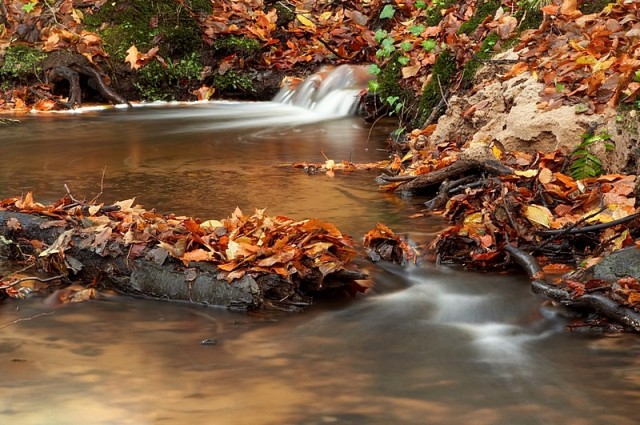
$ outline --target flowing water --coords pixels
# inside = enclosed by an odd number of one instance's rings
[[[37,298],[0,304],[0,424],[300,424],[629,425],[637,423],[640,400],[640,340],[635,336],[599,337],[566,331],[567,318],[528,292],[528,280],[522,275],[474,274],[429,264],[407,268],[362,262],[376,284],[369,293],[349,300],[320,301],[302,313],[238,313],[195,305],[113,297],[53,309]],[[384,159],[385,138],[394,124],[380,124],[371,131],[359,118],[333,118],[284,104],[219,102],[88,112],[77,115],[44,115],[21,117],[22,124],[0,128],[0,199],[31,191],[40,202],[54,201],[66,194],[65,183],[75,196],[110,202],[134,197],[147,208],[204,218],[225,218],[238,206],[246,212],[266,207],[269,214],[328,220],[358,239],[379,221],[420,242],[428,241],[444,224],[437,219],[408,217],[420,210],[420,199],[403,199],[380,192],[373,182],[375,172],[310,176],[298,169],[273,166],[281,162],[340,160],[366,162]],[[201,345],[205,339],[216,340],[216,345]],[[10,265],[0,262],[0,274]]]

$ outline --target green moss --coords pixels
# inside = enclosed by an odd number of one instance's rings
[[[139,72],[138,77],[134,85],[139,92],[142,100],[152,101],[159,100],[176,100],[176,94],[182,94],[183,97],[187,97],[192,89],[196,88],[199,84],[202,67],[198,53],[193,53],[190,55],[174,62],[168,62],[166,67],[162,66],[159,62],[154,61],[142,68]]]
[[[537,29],[541,24],[543,20],[543,14],[539,7],[527,7],[527,4],[523,3],[519,7],[518,11],[516,12],[515,17],[519,23],[518,28],[519,33],[528,29]]]
[[[403,90],[399,83],[402,77],[401,72],[401,65],[397,60],[398,54],[395,54],[381,71],[377,78],[378,84],[378,93],[381,98],[385,98],[389,96],[400,96],[403,94]]]
[[[253,80],[250,75],[231,70],[223,74],[216,74],[213,78],[213,84],[216,90],[224,92],[235,92],[254,93]]]
[[[0,87],[6,89],[16,84],[26,84],[30,81],[35,79],[35,76],[42,71],[40,63],[46,56],[41,50],[23,45],[15,45],[8,48],[0,63]]]
[[[449,84],[456,71],[457,67],[456,59],[449,50],[444,50],[438,57],[433,67],[431,79],[424,89],[418,107],[418,115],[416,120],[412,124],[413,128],[421,127],[431,114],[433,110],[441,100],[444,92],[446,92]]]
[[[484,40],[479,50],[474,57],[466,63],[463,72],[463,86],[468,86],[474,78],[477,71],[484,61],[490,59],[495,54],[494,49],[495,44],[501,39],[496,32],[491,32]]]
[[[157,45],[160,47],[159,55],[176,60],[188,55],[201,48],[202,44],[200,30],[197,24],[184,9],[178,9],[175,1],[169,0],[135,1],[129,0],[107,1],[95,14],[85,16],[85,24],[89,30],[96,32],[103,38],[105,49],[117,62],[123,60],[129,47],[135,44],[139,51],[145,51]],[[211,11],[211,4],[202,0],[186,2],[196,11]]]
[[[479,25],[489,16],[493,16],[501,4],[500,0],[480,0],[476,8],[474,15],[469,20],[462,24],[458,30],[458,34],[465,34],[469,35],[475,32]]]
[[[432,0],[431,4],[426,10],[426,22],[427,26],[435,26],[439,24],[443,17],[442,10],[447,9],[455,4],[457,0]]]
[[[261,44],[256,40],[251,38],[231,35],[227,36],[224,36],[217,39],[213,42],[212,48],[217,52],[226,54],[237,53],[245,56],[249,56],[258,52],[261,50]]]
[[[295,19],[295,15],[294,11],[281,2],[279,1],[275,3],[274,2],[273,6],[276,10],[277,14],[277,18],[276,25],[281,27],[285,27],[289,23]]]

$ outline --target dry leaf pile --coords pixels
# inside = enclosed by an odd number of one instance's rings
[[[66,228],[54,243],[48,244],[39,240],[30,241],[38,258],[47,270],[65,274],[76,271],[75,264],[65,259],[65,252],[71,244],[78,244],[78,248],[90,250],[104,257],[126,253],[128,259],[132,260],[144,255],[159,264],[164,263],[167,257],[173,257],[186,266],[195,262],[209,262],[218,269],[217,279],[230,282],[247,274],[254,276],[269,274],[277,275],[285,281],[299,283],[306,280],[314,281],[315,289],[322,289],[324,277],[338,273],[357,270],[351,261],[356,255],[351,238],[343,234],[333,225],[316,219],[298,220],[282,216],[269,217],[263,210],[256,210],[252,216],[246,216],[238,208],[227,219],[203,221],[189,217],[159,214],[134,204],[134,199],[118,202],[111,205],[77,205],[67,196],[54,204],[46,205],[35,202],[30,193],[23,197],[0,200],[0,210],[42,215],[52,218],[46,225]],[[7,223],[9,228],[19,226],[17,221]],[[353,289],[360,290],[366,289],[364,284]]]

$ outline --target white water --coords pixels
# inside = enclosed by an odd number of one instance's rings
[[[367,88],[368,81],[374,78],[372,74],[368,74],[365,66],[341,65],[334,68],[326,67],[297,84],[290,82],[284,86],[272,101],[292,105],[310,110],[321,116],[328,117],[341,117],[355,114],[359,105],[361,91]]]

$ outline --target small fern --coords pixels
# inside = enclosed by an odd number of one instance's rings
[[[610,151],[614,149],[614,145],[608,141],[610,140],[610,134],[602,132],[598,134],[590,133],[586,133],[582,135],[582,141],[570,155],[571,164],[569,168],[571,176],[576,180],[598,176],[602,174],[604,170],[600,158],[591,152],[590,148],[595,144],[600,143],[604,143],[604,147],[606,151]]]

